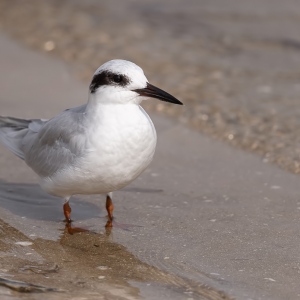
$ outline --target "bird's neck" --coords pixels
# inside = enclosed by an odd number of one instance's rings
[[[96,116],[98,117],[107,112],[109,112],[114,113],[112,112],[119,113],[124,112],[125,114],[128,110],[130,111],[134,111],[140,108],[139,104],[133,103],[121,103],[113,101],[104,101],[100,98],[99,100],[99,95],[90,94],[88,100],[88,102],[86,108],[86,113],[90,115],[91,116]]]
[[[109,104],[102,101],[98,98],[100,97],[95,94],[91,94],[90,92],[88,99],[87,107],[86,108],[86,112],[92,114],[97,114],[99,110],[100,111],[103,110],[103,107]]]

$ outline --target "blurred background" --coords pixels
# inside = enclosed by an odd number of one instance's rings
[[[79,76],[88,83],[93,73],[99,65],[110,59],[119,58],[131,60],[143,68],[150,82],[159,86],[179,98],[185,105],[184,109],[152,101],[146,102],[146,108],[176,118],[181,122],[204,133],[243,149],[257,153],[267,162],[274,162],[283,168],[295,173],[300,173],[300,67],[300,2],[296,0],[254,0],[250,1],[232,0],[188,0],[184,1],[132,0],[121,1],[77,0],[0,0],[0,29],[33,48],[61,58],[74,66]]]

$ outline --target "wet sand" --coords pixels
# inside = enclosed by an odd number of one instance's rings
[[[139,260],[122,245],[114,241],[112,230],[104,228],[106,218],[93,203],[80,200],[73,199],[72,206],[74,213],[75,225],[80,226],[91,231],[70,235],[60,219],[62,213],[57,211],[59,202],[41,191],[37,185],[8,184],[2,181],[0,188],[1,218],[1,233],[0,237],[1,261],[0,277],[5,281],[0,284],[5,287],[9,284],[13,291],[12,293],[0,287],[0,295],[7,295],[25,299],[40,299],[41,295],[34,292],[44,292],[43,299],[82,299],[79,297],[87,297],[84,299],[139,299],[144,296],[148,299],[180,299],[187,298],[189,294],[196,299],[230,299],[222,293],[193,281],[163,271]],[[11,280],[16,280],[37,285],[30,295],[22,294],[23,284],[11,284]],[[131,234],[139,231],[132,229]]]
[[[300,173],[299,139],[300,129],[299,90],[300,92],[299,53],[300,45],[298,31],[300,20],[300,3],[290,0],[284,2],[277,0],[253,0],[249,2],[234,0],[195,1],[172,1],[172,5],[167,1],[98,1],[48,1],[32,0],[25,3],[17,0],[0,0],[0,25],[2,29],[32,47],[59,57],[77,67],[78,74],[88,82],[92,73],[102,63],[111,58],[123,58],[135,61],[143,67],[154,84],[158,83],[181,99],[186,105],[185,109],[180,111],[172,107],[167,107],[161,104],[151,105],[147,108],[175,117],[183,123],[188,124],[206,134],[217,138],[237,147],[258,153],[265,161],[274,162],[286,169],[295,173]]]

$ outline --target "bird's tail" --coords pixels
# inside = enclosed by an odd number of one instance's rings
[[[1,117],[0,115],[0,142],[2,143],[11,151],[16,155],[22,159],[24,159],[24,154],[22,150],[21,151],[22,145],[22,141],[24,137],[27,133],[28,131],[28,127],[32,120],[27,120],[9,117]]]

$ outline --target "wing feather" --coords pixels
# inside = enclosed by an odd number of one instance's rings
[[[28,131],[22,142],[22,151],[23,151],[26,163],[39,175],[43,177],[50,176],[61,169],[66,168],[72,164],[84,154],[85,146],[85,112],[85,105],[67,110],[44,123],[40,122],[31,123]]]

